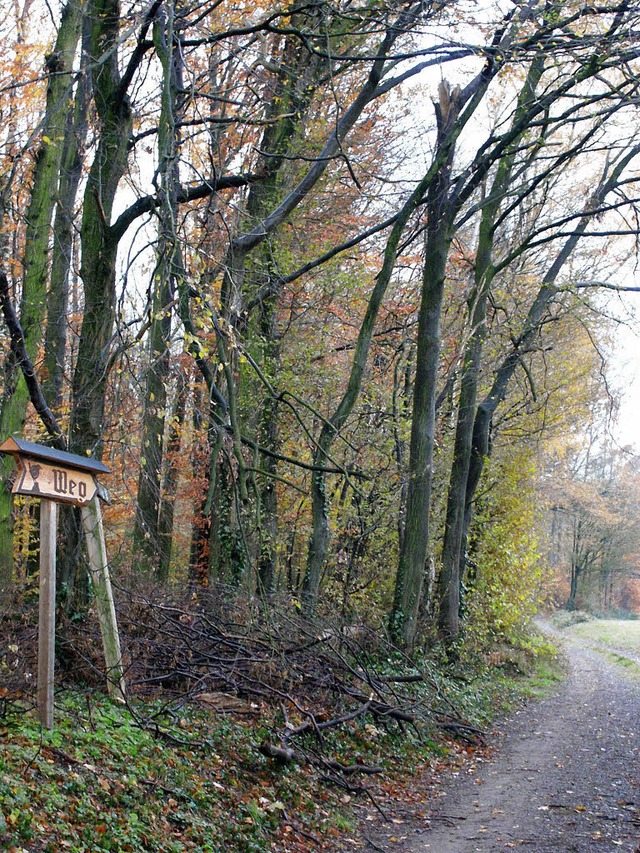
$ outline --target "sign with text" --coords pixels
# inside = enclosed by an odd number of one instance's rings
[[[81,507],[96,603],[103,641],[109,693],[120,701],[124,701],[125,688],[118,630],[109,574],[100,503],[95,496],[108,501],[108,493],[96,478],[98,474],[109,473],[109,469],[99,460],[11,436],[0,444],[0,454],[11,454],[19,468],[13,484],[11,492],[41,499],[40,506],[39,608],[37,701],[39,720],[47,730],[53,727],[54,710],[56,550],[58,503],[65,502]]]
[[[94,476],[87,471],[50,464],[40,460],[23,457],[18,460],[20,470],[12,488],[13,493],[18,494],[48,498],[81,506],[87,505],[93,498],[97,491],[97,483]]]

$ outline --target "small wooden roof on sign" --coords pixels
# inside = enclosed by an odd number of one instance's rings
[[[14,437],[8,437],[0,446],[0,453],[10,454],[16,457],[27,457],[33,459],[38,459],[48,463],[57,464],[66,468],[71,468],[89,472],[93,474],[104,473],[110,473],[110,469],[101,462],[93,458],[58,450],[47,446],[38,444]]]

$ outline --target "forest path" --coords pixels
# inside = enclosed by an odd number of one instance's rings
[[[499,744],[493,760],[468,766],[445,790],[422,825],[404,826],[401,833],[378,835],[370,840],[365,849],[418,853],[490,853],[520,848],[538,853],[599,853],[605,851],[640,853],[640,669],[634,666],[627,672],[585,642],[569,637],[562,642],[569,662],[569,674],[558,693],[542,701],[531,703],[500,725]]]

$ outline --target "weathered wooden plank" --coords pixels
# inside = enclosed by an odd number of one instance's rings
[[[79,506],[87,505],[97,493],[97,483],[93,474],[87,471],[77,469],[51,465],[43,461],[27,457],[17,457],[19,468],[19,473],[12,487],[13,493],[35,497],[46,498]]]
[[[53,728],[55,637],[55,604],[57,504],[53,501],[44,499],[40,506],[40,569],[39,602],[38,665],[38,677],[37,692],[39,720],[46,729]]]

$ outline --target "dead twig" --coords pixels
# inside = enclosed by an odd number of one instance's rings
[[[294,749],[286,746],[278,746],[264,739],[258,748],[259,752],[267,757],[274,759],[279,764],[285,765],[299,760]]]
[[[380,851],[380,853],[386,853],[386,848],[381,847],[377,844],[363,832],[362,835],[367,844],[377,851]]]
[[[326,762],[327,766],[345,775],[351,775],[357,773],[361,773],[367,775],[371,775],[383,773],[384,771],[382,767],[359,764],[345,765],[337,760],[330,760]]]

